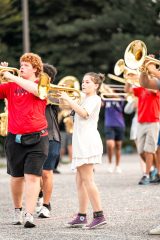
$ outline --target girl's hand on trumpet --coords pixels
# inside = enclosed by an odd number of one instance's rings
[[[64,105],[65,107],[65,105],[69,107],[70,109],[70,101],[72,101],[72,100],[65,91],[60,92],[58,93],[59,97],[59,101],[60,105]]]
[[[68,102],[69,103],[71,99],[68,94],[64,91],[64,92],[59,93],[61,99],[62,99]]]
[[[87,118],[88,116],[88,115],[87,111],[74,100],[65,92],[61,92],[63,93],[60,93],[60,100],[61,98],[63,102],[63,99],[65,102],[66,100],[71,109],[75,111],[79,116],[83,118]]]

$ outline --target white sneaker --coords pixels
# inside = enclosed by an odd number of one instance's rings
[[[112,173],[113,172],[113,168],[112,164],[109,164],[107,171],[107,172]]]
[[[13,225],[22,225],[23,223],[23,211],[19,209],[15,209],[14,212],[14,216]]]
[[[36,213],[38,214],[43,206],[43,197],[38,197],[38,198],[36,206]]]
[[[25,214],[25,218],[24,227],[27,228],[32,228],[36,226],[33,221],[34,221],[33,215],[29,213],[27,213]]]
[[[38,217],[43,218],[50,218],[51,216],[51,212],[47,207],[43,206],[40,211],[38,215]]]
[[[119,173],[118,174],[122,173],[122,171],[120,167],[118,165],[115,169],[115,173]]]
[[[160,235],[160,225],[158,225],[158,226],[150,230],[149,233],[151,235]]]

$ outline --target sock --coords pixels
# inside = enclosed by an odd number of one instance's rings
[[[86,214],[78,213],[78,216],[81,216],[86,217]]]
[[[16,209],[20,209],[18,210],[22,211],[22,207],[20,208],[14,208]]]
[[[43,204],[43,206],[44,206],[50,211],[51,211],[51,207],[50,203],[48,204]]]
[[[42,198],[43,196],[43,194],[42,189],[39,193],[39,198]]]
[[[96,211],[98,212],[93,212],[93,218],[100,217],[104,216],[103,215],[103,211]]]

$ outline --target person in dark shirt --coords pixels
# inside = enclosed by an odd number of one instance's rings
[[[42,187],[41,185],[42,190],[39,195],[39,198],[37,203],[37,207],[36,211],[38,212],[38,217],[43,218],[49,218],[51,215],[51,206],[50,202],[53,188],[53,170],[57,168],[56,167],[58,164],[60,156],[60,144],[61,140],[59,127],[58,122],[58,113],[59,109],[58,105],[48,104],[46,108],[46,116],[48,124],[49,149],[48,156],[48,157],[43,166],[42,179]],[[48,64],[44,64],[43,67],[43,71],[48,74],[51,79],[50,82],[52,83],[54,80],[57,73],[57,72],[56,68],[52,65]]]
[[[104,119],[105,130],[106,146],[108,159],[109,163],[108,168],[108,172],[113,172],[113,168],[112,159],[115,151],[116,164],[115,162],[115,172],[120,173],[121,173],[120,163],[121,157],[121,150],[125,132],[124,110],[124,102],[122,98],[122,101],[110,100],[105,102],[105,121]]]

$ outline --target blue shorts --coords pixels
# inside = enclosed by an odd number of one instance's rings
[[[110,140],[121,141],[124,139],[125,128],[121,127],[106,127],[105,125],[105,136],[106,140]]]
[[[58,142],[54,140],[50,140],[49,143],[49,150],[47,159],[44,164],[43,166],[43,170],[51,170],[55,169],[55,165],[56,167],[58,160],[59,162],[60,154],[60,142]]]

